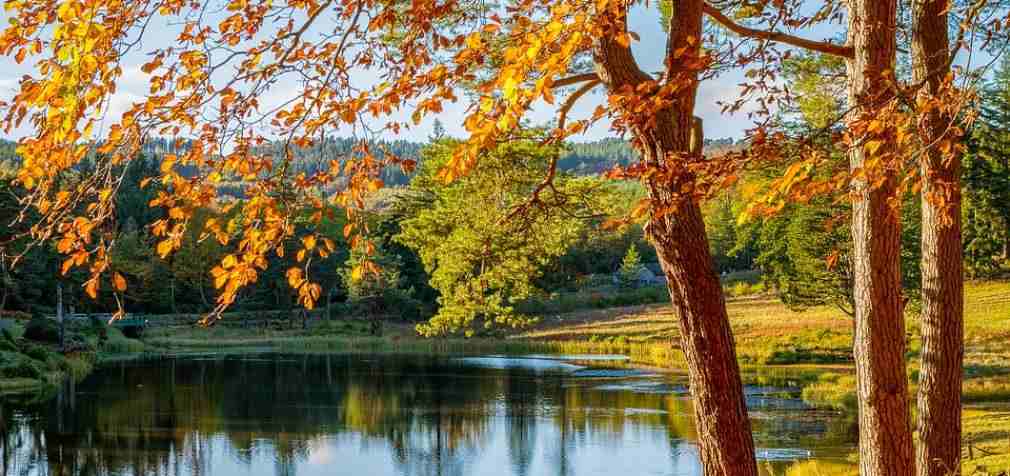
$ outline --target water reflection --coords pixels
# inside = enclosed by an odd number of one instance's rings
[[[0,418],[3,475],[47,476],[136,475],[295,475],[350,474],[389,475],[484,475],[699,474],[690,402],[681,384],[670,377],[586,367],[607,363],[574,361],[511,365],[480,360],[388,355],[273,355],[244,358],[175,359],[148,363],[124,363],[102,369],[77,386],[69,383],[46,403],[3,403]],[[836,414],[811,411],[776,387],[750,389],[748,398],[758,447],[769,463],[762,469],[782,475],[798,458],[841,458],[852,450],[851,422]]]

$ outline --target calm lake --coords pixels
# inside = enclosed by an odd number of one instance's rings
[[[619,360],[536,356],[526,358],[395,355],[301,355],[265,354],[253,356],[210,356],[115,364],[103,367],[79,384],[66,384],[51,400],[33,403],[5,402],[2,406],[2,460],[5,475],[337,475],[687,475],[699,474],[691,407],[682,378],[628,368]],[[748,386],[748,398],[762,470],[768,475],[804,474],[814,466],[837,467],[853,451],[856,434],[850,417],[809,408],[798,399],[798,389],[787,386]]]

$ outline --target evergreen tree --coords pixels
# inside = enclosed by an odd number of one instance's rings
[[[633,243],[629,248],[618,271],[618,279],[622,287],[634,287],[637,283],[639,275],[642,269],[641,259],[636,247]]]
[[[429,322],[417,327],[425,335],[456,334],[472,335],[480,327],[488,329],[498,326],[516,327],[529,323],[529,318],[516,312],[514,305],[540,291],[535,287],[546,266],[563,254],[579,238],[584,222],[575,216],[586,215],[587,204],[595,203],[596,182],[564,176],[557,176],[553,187],[542,188],[537,203],[530,201],[534,191],[542,182],[550,156],[559,151],[537,145],[534,141],[518,140],[504,144],[481,160],[480,168],[447,184],[438,174],[452,158],[455,142],[445,139],[425,150],[420,171],[411,182],[410,193],[423,196],[430,204],[400,223],[402,231],[396,240],[419,253],[434,288],[439,292],[439,309]],[[542,204],[557,204],[563,198],[566,213],[560,213]]]
[[[979,120],[969,143],[970,148],[964,159],[964,191],[965,201],[963,211],[964,225],[965,263],[969,273],[977,277],[992,275],[1005,265],[1010,253],[1010,55],[1005,55],[993,79],[983,90]]]

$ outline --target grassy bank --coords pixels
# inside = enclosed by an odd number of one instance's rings
[[[59,352],[58,335],[51,335],[56,325],[40,340],[26,336],[26,322],[15,321],[0,333],[0,395],[11,395],[36,394],[42,396],[59,384],[70,378],[80,381],[92,372],[102,361],[117,357],[135,355],[146,350],[146,345],[137,340],[127,338],[118,329],[108,328],[102,338],[93,329],[70,326],[66,331],[66,339],[72,351],[67,353]]]

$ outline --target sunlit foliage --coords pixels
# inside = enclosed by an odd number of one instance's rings
[[[431,278],[431,284],[439,293],[439,312],[427,323],[417,327],[425,335],[457,333],[473,334],[475,328],[490,328],[495,325],[517,327],[528,323],[530,319],[517,313],[513,305],[537,292],[533,281],[542,274],[544,266],[567,251],[593,214],[596,189],[602,187],[602,181],[559,176],[549,187],[542,187],[549,163],[560,151],[555,147],[542,147],[529,140],[514,141],[502,145],[482,157],[479,164],[467,175],[447,184],[438,176],[451,159],[456,143],[445,139],[426,149],[420,173],[411,184],[410,193],[422,195],[430,199],[430,205],[404,221],[398,240],[418,252]]]

